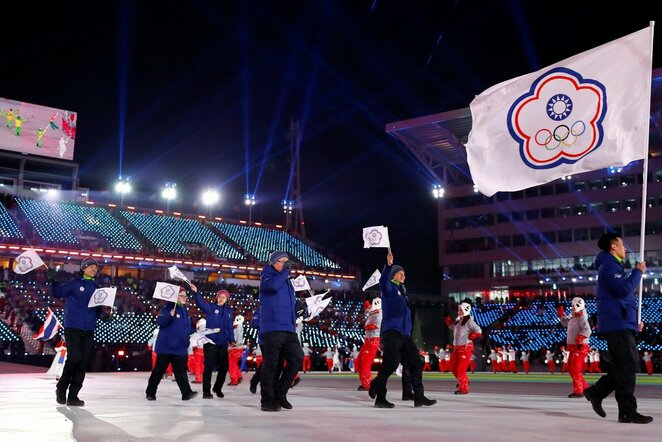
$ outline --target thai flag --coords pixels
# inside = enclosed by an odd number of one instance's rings
[[[49,307],[48,313],[43,325],[37,333],[32,337],[36,340],[42,340],[44,341],[52,339],[57,333],[61,326],[57,318],[54,314]]]

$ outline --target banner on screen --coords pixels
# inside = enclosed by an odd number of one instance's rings
[[[45,156],[67,160],[73,160],[74,145],[76,133],[77,116],[76,112],[62,110],[18,101],[0,97],[0,150],[7,150],[27,154]]]

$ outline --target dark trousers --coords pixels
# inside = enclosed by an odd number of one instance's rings
[[[94,332],[68,328],[64,332],[67,348],[67,357],[62,374],[57,384],[57,389],[63,391],[69,391],[68,398],[73,399],[78,398],[78,394],[82,387],[85,378],[87,366],[92,353],[94,343],[93,338]]]
[[[400,363],[409,368],[409,374],[415,398],[419,399],[424,396],[424,390],[422,382],[422,363],[419,355],[419,351],[411,337],[403,335],[396,331],[390,330],[382,333],[381,337],[381,341],[383,348],[382,364],[375,379],[372,381],[378,398],[384,401],[387,391],[386,387],[388,379],[395,371]]]
[[[637,373],[639,369],[638,354],[636,347],[635,333],[631,331],[619,331],[604,334],[607,341],[611,363],[608,367],[607,374],[602,376],[590,389],[591,394],[602,399],[606,398],[611,392],[615,391],[615,397],[618,404],[619,414],[629,415],[637,410],[637,403],[634,394]]]
[[[263,362],[260,375],[261,395],[261,401],[262,405],[272,405],[277,398],[284,398],[301,366],[303,359],[303,352],[296,333],[284,332],[280,332],[276,331],[263,334],[261,347],[263,355]],[[283,360],[287,365],[280,371],[282,365]]]
[[[216,392],[221,392],[228,370],[228,351],[227,344],[216,344],[208,343],[203,346],[204,354],[203,390],[203,394],[208,395],[213,391]],[[216,380],[213,389],[211,387],[211,383],[212,373],[215,367],[218,367],[218,371]]]
[[[403,396],[407,394],[413,395],[413,389],[411,379],[410,368],[406,364],[402,364],[402,384]]]
[[[158,353],[156,358],[156,362],[149,379],[146,391],[146,395],[151,396],[155,396],[160,382],[167,369],[168,365],[172,364],[174,375],[182,396],[183,397],[188,396],[192,390],[189,383],[187,372],[187,356],[174,355]]]

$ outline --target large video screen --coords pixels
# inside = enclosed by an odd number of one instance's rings
[[[4,98],[0,98],[0,150],[5,150],[35,155],[45,156],[69,160],[73,160],[74,146],[76,132],[77,116],[76,112],[68,111],[27,103]]]

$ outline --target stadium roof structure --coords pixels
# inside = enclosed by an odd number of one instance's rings
[[[385,129],[387,133],[402,142],[430,173],[437,178],[439,183],[443,183],[443,167],[445,163],[458,167],[467,164],[465,144],[472,127],[472,119],[469,107],[385,124]],[[658,156],[662,147],[662,68],[657,68],[652,71],[651,108],[650,121],[651,125],[650,136],[651,155]]]

